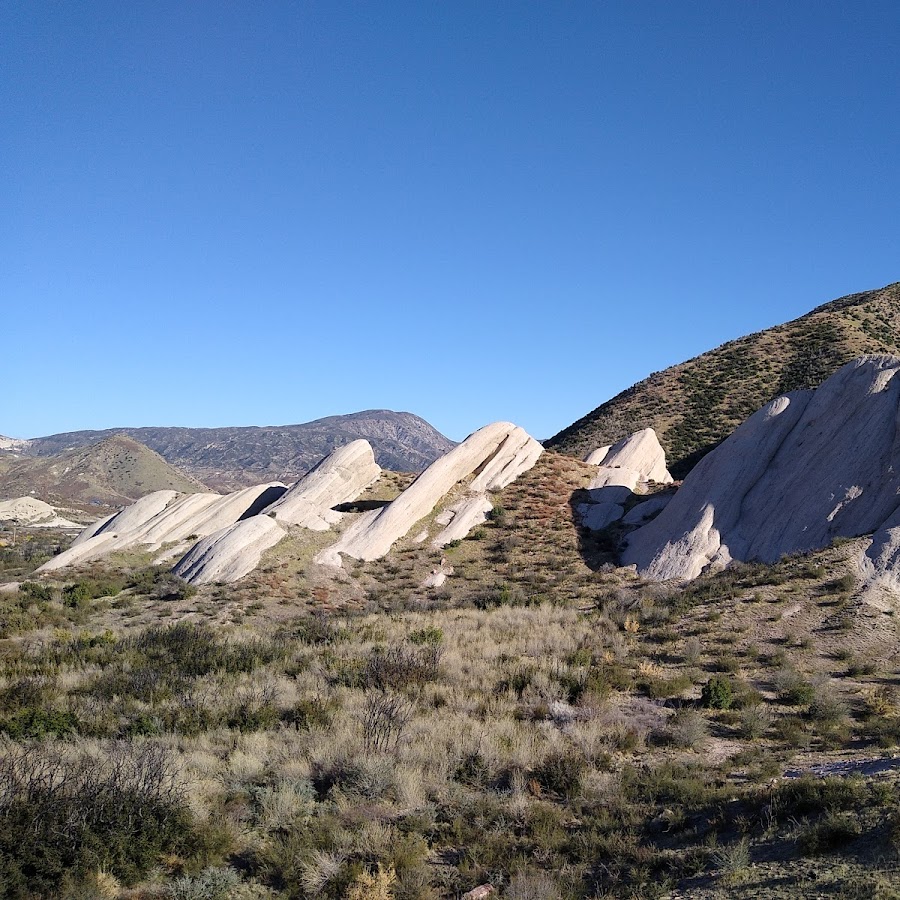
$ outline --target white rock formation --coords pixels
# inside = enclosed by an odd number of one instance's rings
[[[578,506],[577,511],[584,527],[599,531],[623,517],[625,505],[635,492],[645,492],[650,482],[669,484],[673,479],[666,467],[665,453],[653,429],[647,428],[632,434],[609,447],[601,447],[589,454],[585,461],[598,466],[598,472],[591,481],[588,489],[589,501]]]
[[[662,493],[653,495],[646,500],[633,507],[629,511],[622,519],[623,524],[628,525],[640,525],[645,523],[668,505],[674,495],[670,493]]]
[[[244,577],[257,567],[264,552],[278,543],[287,533],[274,519],[266,515],[256,515],[210,534],[195,544],[173,569],[175,574],[196,585],[210,583],[231,583]]]
[[[14,521],[20,524],[35,527],[81,528],[81,526],[59,515],[59,510],[47,503],[32,497],[21,497],[15,499],[0,501],[0,521]]]
[[[733,559],[773,562],[785,554],[824,548],[835,538],[877,533],[861,564],[869,579],[890,578],[896,569],[900,544],[900,399],[900,357],[870,355],[847,364],[815,391],[799,391],[779,398],[758,411],[695,467],[667,507],[653,521],[632,534],[622,560],[646,576],[658,580],[694,578],[704,570],[721,568]]]
[[[437,524],[445,526],[432,541],[432,548],[439,549],[454,541],[464,539],[474,527],[485,522],[493,507],[493,503],[485,495],[480,494],[470,495],[449,507],[435,520]]]
[[[598,448],[588,453],[584,458],[584,462],[594,465],[601,465],[611,449],[611,445],[607,445]]]
[[[430,514],[438,503],[456,484],[472,475],[476,475],[469,487],[470,492],[477,494],[501,489],[533,466],[543,451],[541,445],[520,428],[510,423],[498,422],[481,428],[430,466],[398,497],[386,507],[363,514],[344,533],[336,544],[317,555],[316,561],[328,565],[341,565],[341,553],[362,560],[379,559],[419,521]]]
[[[599,488],[610,484],[628,486],[633,492],[641,483],[654,482],[665,484],[671,483],[673,479],[666,467],[665,453],[653,429],[647,428],[630,435],[608,448],[600,448],[589,456],[587,461],[598,465],[600,470],[591,483],[590,488]],[[601,458],[594,460],[604,449],[607,449]]]
[[[382,469],[376,463],[371,446],[364,440],[357,440],[335,450],[263,512],[283,523],[300,526],[318,531],[326,530],[340,519],[341,514],[332,509],[339,504],[351,502],[379,478]]]
[[[146,496],[114,516],[88,527],[69,549],[54,557],[37,570],[42,572],[80,564],[116,551],[137,547],[153,552],[159,550],[163,545],[206,536],[222,528],[256,514],[286,490],[283,484],[272,483],[244,489],[227,495],[209,493],[180,495],[170,491],[160,491]]]

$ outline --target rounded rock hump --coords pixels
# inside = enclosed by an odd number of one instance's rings
[[[651,522],[631,535],[622,559],[625,564],[635,564],[640,573],[655,580],[686,580],[735,560],[773,562],[783,555],[825,548],[837,537],[855,537],[891,528],[900,518],[900,449],[896,426],[900,412],[900,357],[885,355],[860,357],[844,366],[814,391],[796,391],[771,402],[754,414],[694,468],[667,507]],[[871,571],[891,564],[890,534],[875,538],[879,548],[867,558]]]

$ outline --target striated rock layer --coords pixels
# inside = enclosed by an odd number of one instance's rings
[[[173,569],[174,573],[193,584],[228,583],[241,579],[257,567],[264,551],[278,544],[287,532],[269,516],[257,515],[215,532],[195,544]]]
[[[579,505],[577,511],[584,527],[594,530],[601,530],[624,517],[626,503],[638,492],[645,493],[651,482],[668,485],[673,479],[666,467],[665,453],[653,429],[647,428],[632,434],[608,447],[601,447],[587,455],[585,461],[598,466],[598,471],[588,486],[589,501]]]
[[[861,564],[869,579],[890,579],[900,556],[900,389],[899,357],[881,355],[858,358],[845,366],[814,391],[798,391],[776,399],[755,413],[691,472],[676,495],[656,519],[632,534],[622,558],[625,564],[635,564],[640,574],[658,580],[694,578],[705,570],[722,568],[732,560],[774,562],[783,555],[827,547],[834,538],[876,534]]]
[[[264,512],[282,523],[302,526],[317,531],[324,531],[340,519],[340,514],[334,511],[333,507],[356,500],[361,493],[379,478],[382,470],[376,463],[372,446],[365,440],[356,440],[332,452],[282,496],[267,508]]]
[[[39,572],[53,571],[67,566],[78,565],[113,552],[137,547],[155,552],[164,545],[204,537],[257,513],[285,491],[285,486],[274,483],[249,488],[226,495],[210,493],[179,495],[171,491],[160,491],[146,496],[117,514],[88,527],[67,550],[53,558],[39,568]]]
[[[317,555],[316,561],[324,564],[341,566],[341,553],[360,560],[375,560],[387,554],[396,541],[406,535],[415,524],[431,513],[443,497],[459,482],[474,475],[468,491],[475,495],[500,490],[532,467],[543,451],[541,445],[518,426],[503,421],[481,428],[423,472],[402,494],[384,508],[364,514],[348,528],[336,544]],[[471,526],[477,521],[476,503],[459,509]]]

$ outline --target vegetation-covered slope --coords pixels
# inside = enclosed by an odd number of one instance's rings
[[[449,900],[488,883],[498,899],[698,898],[897,897],[900,827],[896,748],[900,745],[896,627],[890,602],[871,603],[858,593],[852,563],[860,544],[847,542],[772,566],[744,565],[682,587],[649,585],[613,565],[606,540],[577,530],[570,512],[592,470],[573,458],[549,453],[503,493],[488,522],[442,552],[406,539],[385,559],[325,576],[288,541],[273,549],[261,568],[239,584],[191,589],[137,557],[0,591],[0,774],[7,786],[0,803],[0,881],[9,897],[193,897],[268,900]],[[445,555],[455,574],[437,590],[422,589],[421,577]],[[22,542],[0,555],[0,575],[26,576]],[[409,480],[391,478],[379,487],[385,500]],[[47,770],[61,773],[58,791],[40,779]]]
[[[48,458],[21,457],[5,461],[5,466],[0,469],[0,498],[13,498],[21,496],[33,496],[51,503],[66,505],[120,506],[153,491],[167,489],[190,493],[205,490],[205,486],[166,462],[161,456],[137,441],[124,435],[116,435],[95,444],[79,448]]]
[[[696,461],[764,403],[787,391],[818,386],[843,364],[864,353],[900,353],[900,282],[881,289],[852,295],[832,301],[791,322],[732,341],[688,361],[656,373],[608,401],[550,439],[546,446],[578,456],[646,426],[656,429],[675,477],[683,477]]]

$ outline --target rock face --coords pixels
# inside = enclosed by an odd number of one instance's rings
[[[114,516],[88,527],[70,548],[42,565],[37,571],[44,572],[79,564],[116,551],[136,547],[156,552],[165,544],[203,537],[256,514],[271,503],[287,489],[283,484],[266,484],[224,495],[211,493],[180,495],[170,491],[160,491],[146,496]]]
[[[469,492],[477,496],[489,491],[500,490],[533,466],[543,451],[541,445],[520,428],[510,423],[499,422],[484,427],[473,433],[461,444],[436,461],[424,472],[398,497],[384,508],[364,514],[347,529],[335,545],[318,554],[315,561],[330,565],[341,565],[341,553],[360,560],[372,560],[380,558],[419,521],[430,514],[438,503],[456,484],[472,475],[474,479],[469,486]]]
[[[815,391],[792,392],[765,405],[697,465],[672,500],[656,519],[632,534],[622,559],[625,564],[635,564],[640,573],[657,580],[694,578],[704,570],[721,568],[733,560],[775,562],[781,555],[827,547],[835,537],[854,537],[875,532],[875,537],[860,566],[870,579],[891,578],[900,553],[900,378],[900,358],[884,355],[862,357],[847,364]]]
[[[626,486],[633,490],[640,484],[646,482],[671,483],[673,479],[666,467],[665,453],[653,428],[647,428],[632,434],[608,448],[600,448],[589,455],[586,461],[599,466],[600,470],[591,484],[592,488],[613,484]]]
[[[0,501],[0,521],[15,521],[22,525],[35,527],[80,528],[78,524],[59,516],[57,509],[51,505],[32,497],[22,497],[9,500]]]
[[[241,579],[257,567],[264,552],[278,543],[286,534],[285,530],[267,515],[257,515],[215,532],[196,543],[173,569],[175,574],[194,584],[204,584],[214,582],[230,583]]]
[[[598,466],[598,472],[589,485],[589,501],[579,505],[577,509],[584,527],[594,530],[601,530],[623,517],[625,510],[624,506],[637,491],[644,492],[651,482],[666,484],[672,483],[672,478],[666,467],[665,453],[652,429],[647,428],[632,434],[609,447],[601,447],[589,454],[585,461]]]
[[[372,448],[366,440],[357,440],[336,450],[324,459],[311,471],[264,511],[280,522],[304,527],[318,531],[325,531],[341,517],[333,509],[336,505],[353,501],[380,476],[382,470],[376,463]]]

